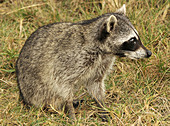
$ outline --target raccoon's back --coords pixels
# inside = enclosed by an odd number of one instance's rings
[[[55,24],[51,24],[41,27],[31,34],[31,35],[26,41],[20,53],[19,58],[18,60],[22,60],[29,61],[32,63],[36,60],[43,57],[43,56],[48,54],[49,53],[53,53],[49,51],[55,50],[54,49],[54,46],[57,46],[58,43],[57,42],[60,38],[61,35],[64,34],[66,27],[67,29],[70,25],[70,23],[53,23]]]

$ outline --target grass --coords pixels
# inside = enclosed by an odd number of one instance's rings
[[[131,21],[139,32],[142,41],[153,53],[152,58],[135,61],[124,58],[118,59],[114,67],[114,71],[109,75],[106,81],[106,107],[110,113],[109,122],[102,122],[98,116],[96,106],[93,99],[87,95],[84,97],[85,101],[76,109],[77,115],[76,113],[77,121],[74,125],[133,125],[133,126],[142,125],[154,126],[159,125],[166,126],[170,125],[169,94],[170,87],[169,72],[169,32],[169,5],[168,0],[132,0],[128,2],[125,0],[121,0],[118,5],[111,4],[111,0],[103,0],[106,2],[92,0],[88,0],[84,3],[83,0],[69,0],[65,1],[57,0],[27,0],[23,1],[17,0],[6,0],[0,4],[0,82],[0,125],[49,125],[73,125],[68,123],[67,115],[62,112],[52,113],[35,108],[26,109],[19,101],[19,92],[17,86],[15,71],[15,63],[21,49],[25,41],[30,35],[34,31],[39,27],[50,23],[62,21],[68,22],[76,22],[78,21],[92,18],[107,12],[114,12],[117,7],[125,3],[127,7],[127,14]]]

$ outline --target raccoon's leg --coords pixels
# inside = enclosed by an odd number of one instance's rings
[[[86,87],[89,94],[94,98],[97,103],[99,107],[102,107],[105,97],[105,88],[104,83],[99,82],[95,82],[92,84],[87,85],[87,87]]]
[[[76,119],[75,117],[75,113],[73,105],[73,98],[72,87],[66,83],[64,84],[59,86],[56,84],[53,89],[55,89],[54,92],[50,92],[51,94],[51,96],[48,96],[52,98],[48,103],[49,104],[53,105],[51,106],[53,107],[57,110],[63,110],[63,107],[65,107],[64,110],[65,113],[68,113],[69,117],[71,120],[75,120]]]
[[[66,114],[67,112],[71,122],[72,119],[72,121],[75,120],[76,120],[74,107],[73,106],[73,97],[72,88],[68,86],[67,85],[68,88],[65,87],[63,90],[63,92],[65,88],[65,91],[68,91],[63,94],[59,94],[62,95],[62,99],[64,99],[65,105],[65,110],[64,110]]]
[[[96,82],[92,84],[87,86],[87,90],[89,93],[90,94],[91,94],[93,98],[94,98],[96,102],[98,107],[101,108],[99,114],[103,121],[107,121],[107,115],[106,117],[107,112],[105,111],[104,106],[105,92],[105,88],[104,83],[98,82],[99,83]]]
[[[66,107],[65,105],[66,109],[65,107],[66,112],[68,112],[69,116],[70,119],[75,120],[76,120],[74,107],[73,106],[73,99],[72,98],[67,101],[66,102]]]

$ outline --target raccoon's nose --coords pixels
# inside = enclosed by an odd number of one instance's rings
[[[147,51],[147,56],[145,57],[149,58],[152,54],[152,52],[148,50]]]

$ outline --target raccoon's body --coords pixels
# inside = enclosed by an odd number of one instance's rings
[[[134,59],[142,58],[151,56],[151,52],[146,49],[142,44],[139,37],[137,32],[133,26],[125,15],[125,5],[117,11],[118,12],[103,15],[94,19],[80,22],[81,23],[56,23],[41,27],[30,36],[23,47],[21,51],[18,59],[16,65],[17,78],[20,91],[20,95],[21,95],[25,103],[37,106],[47,106],[51,104],[55,109],[61,109],[65,104],[71,118],[75,119],[73,104],[73,99],[75,91],[81,86],[84,86],[87,90],[92,96],[97,101],[102,104],[104,100],[105,96],[105,91],[104,80],[106,76],[113,64],[115,59],[116,55],[121,57],[124,56]]]

